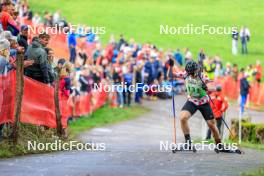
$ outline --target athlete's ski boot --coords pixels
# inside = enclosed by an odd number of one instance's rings
[[[194,153],[198,152],[197,151],[195,145],[191,142],[187,141],[187,142],[180,146],[181,147],[181,151],[192,151]]]

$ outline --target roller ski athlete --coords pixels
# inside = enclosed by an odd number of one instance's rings
[[[188,125],[188,121],[194,113],[198,110],[200,111],[208,126],[212,133],[216,145],[215,152],[217,153],[221,152],[234,153],[241,153],[240,149],[234,150],[225,147],[221,142],[220,135],[217,128],[215,124],[214,115],[210,105],[210,98],[207,94],[207,88],[206,84],[210,82],[209,78],[202,74],[199,66],[196,62],[192,60],[186,63],[185,72],[173,72],[173,78],[180,78],[185,80],[185,84],[187,89],[187,95],[188,93],[187,101],[184,105],[180,113],[180,118],[181,128],[185,138],[185,145],[182,150],[187,150],[196,152],[196,150],[192,142],[190,134],[190,129]]]

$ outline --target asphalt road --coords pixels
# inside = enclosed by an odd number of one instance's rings
[[[200,175],[204,176],[221,175],[237,175],[241,172],[257,168],[264,165],[264,152],[246,149],[244,155],[222,153],[217,154],[209,149],[195,153],[189,152],[179,152],[174,154],[169,150],[160,150],[160,142],[172,142],[172,123],[171,100],[164,101],[144,102],[144,105],[150,107],[152,111],[134,120],[127,121],[102,128],[97,128],[82,134],[80,137],[84,142],[105,143],[106,147],[106,151],[75,151],[51,153],[52,154],[33,155],[9,159],[0,160],[0,176],[22,176],[26,175],[33,176],[54,176],[128,176],[138,176],[149,175],[153,176],[180,175]],[[195,116],[190,119],[191,133],[193,139],[202,139],[206,130],[206,126],[199,112]],[[183,96],[176,96],[176,111],[179,111],[185,100]],[[177,119],[177,142],[183,142],[183,139],[179,124]],[[230,108],[231,114],[235,112],[235,109]]]

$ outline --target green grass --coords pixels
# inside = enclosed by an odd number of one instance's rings
[[[254,170],[253,170],[246,172],[242,173],[241,176],[264,176],[264,166],[258,169]]]
[[[82,132],[90,129],[93,128],[116,123],[122,121],[131,119],[139,116],[149,111],[149,110],[141,106],[133,106],[129,108],[122,108],[124,109],[116,108],[111,108],[107,106],[104,107],[98,110],[89,116],[85,116],[80,118],[73,122],[69,124],[71,136],[75,136]]]
[[[243,147],[254,149],[264,151],[264,145],[262,144],[257,144],[246,142],[242,142],[241,145]]]
[[[48,10],[53,12],[60,8],[62,13],[68,20],[74,24],[84,24],[95,27],[101,26],[106,27],[106,34],[101,35],[103,43],[106,44],[111,34],[118,36],[123,33],[127,39],[132,38],[141,43],[146,42],[152,42],[159,47],[166,49],[170,48],[174,50],[178,47],[181,48],[189,47],[196,58],[199,48],[204,48],[206,52],[209,56],[219,55],[224,61],[228,61],[232,63],[237,63],[241,66],[245,66],[250,63],[255,64],[255,60],[259,59],[264,63],[264,52],[263,47],[264,35],[263,31],[264,25],[261,21],[264,17],[264,10],[263,12],[264,1],[258,0],[235,0],[231,1],[227,0],[219,0],[215,1],[211,0],[155,0],[151,1],[147,0],[85,0],[53,0],[52,2],[47,0],[29,0],[30,5],[33,10],[43,14],[44,10]],[[185,26],[191,24],[199,26],[206,24],[213,26],[238,26],[247,25],[251,32],[252,37],[248,47],[250,54],[246,56],[239,55],[237,56],[232,56],[231,51],[231,36],[227,35],[160,35],[160,25],[179,26]],[[239,42],[239,49],[241,48]]]
[[[7,158],[16,156],[29,154],[44,153],[51,152],[51,150],[50,149],[41,151],[35,150],[28,150],[28,141],[35,141],[38,143],[46,143],[53,142],[56,140],[58,140],[58,136],[56,134],[56,130],[54,129],[46,129],[43,127],[27,124],[20,124],[19,135],[18,141],[16,145],[14,145],[12,140],[7,138],[0,142],[0,158]],[[10,136],[11,132],[11,130],[9,127],[5,127],[4,132],[4,136]],[[63,140],[61,141],[65,142],[67,141]]]

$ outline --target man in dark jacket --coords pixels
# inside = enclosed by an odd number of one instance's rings
[[[47,84],[51,82],[49,81],[48,68],[48,63],[47,52],[43,48],[40,42],[38,37],[34,37],[33,40],[32,45],[29,46],[27,50],[25,55],[26,55],[27,60],[33,60],[34,62],[34,64],[30,66],[25,69],[25,75],[32,78],[36,80]]]
[[[25,53],[28,47],[28,26],[26,25],[22,25],[21,28],[20,34],[19,34],[17,39],[19,46],[23,47],[25,51]]]
[[[240,107],[240,111],[243,115],[244,111],[244,108],[246,104],[248,95],[249,93],[250,85],[247,79],[248,75],[247,76],[244,72],[244,70],[242,67],[241,71],[242,77],[240,80],[240,90],[241,100]]]

